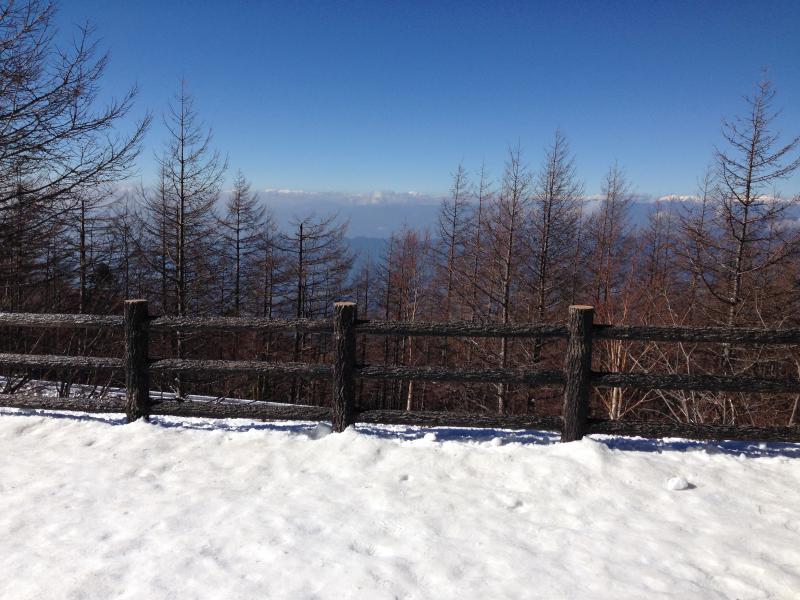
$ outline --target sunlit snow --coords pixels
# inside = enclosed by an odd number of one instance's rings
[[[0,598],[138,598],[368,598],[797,598],[800,576],[800,445],[706,444],[676,440],[597,438],[561,445],[551,433],[362,426],[334,435],[327,425],[169,418],[125,425],[122,416],[0,409]],[[679,478],[687,489],[666,484]]]

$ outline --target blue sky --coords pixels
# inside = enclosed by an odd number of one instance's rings
[[[800,134],[800,2],[452,2],[262,2],[62,0],[57,21],[64,35],[74,25],[89,20],[112,55],[104,89],[112,93],[137,81],[141,89],[136,111],[152,110],[157,119],[149,134],[141,170],[146,182],[153,174],[153,153],[163,142],[160,113],[184,76],[203,120],[213,127],[217,147],[229,157],[231,173],[240,167],[257,187],[347,192],[390,190],[435,194],[447,191],[451,172],[460,161],[474,171],[484,159],[495,178],[499,177],[507,147],[520,141],[531,166],[536,167],[557,126],[569,137],[587,193],[596,193],[609,163],[618,160],[639,192],[656,195],[692,193],[719,137],[721,118],[743,112],[742,95],[749,92],[767,67],[777,90],[783,132]],[[788,191],[797,192],[800,180],[795,176]]]

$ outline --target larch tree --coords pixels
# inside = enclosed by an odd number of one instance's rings
[[[11,209],[18,200],[16,182],[23,179],[28,197],[46,205],[80,189],[116,182],[128,175],[150,120],[148,116],[136,122],[130,135],[123,135],[117,132],[117,125],[131,110],[136,91],[134,86],[121,97],[102,105],[99,96],[100,83],[109,61],[109,54],[100,54],[89,27],[79,28],[69,49],[55,45],[55,6],[52,2],[28,1],[7,3],[0,11],[0,46],[3,52],[3,67],[0,71],[0,205],[0,211]]]
[[[526,259],[523,249],[522,233],[530,199],[532,178],[530,173],[523,163],[521,146],[509,149],[503,177],[501,183],[500,190],[491,207],[488,224],[491,270],[490,293],[501,324],[509,324],[512,320],[512,313],[514,305],[514,294],[519,284],[519,267]],[[508,409],[508,384],[500,383],[497,387],[497,413],[504,414]],[[510,357],[509,341],[507,337],[501,337],[497,363],[497,367],[504,368],[508,366]]]
[[[113,190],[100,188],[96,190],[82,190],[78,192],[70,210],[66,211],[60,218],[64,219],[69,234],[65,244],[73,258],[78,280],[78,298],[77,309],[78,313],[95,312],[104,312],[111,307],[98,305],[96,298],[90,297],[90,280],[94,271],[102,264],[107,262],[109,249],[107,245],[108,239],[106,233],[109,223],[109,210],[116,200]]]
[[[113,270],[117,275],[118,295],[123,299],[146,297],[146,283],[149,272],[146,262],[142,260],[139,250],[140,246],[137,242],[143,228],[141,216],[137,213],[137,207],[131,194],[125,194],[114,203],[109,220],[108,235],[109,259]]]
[[[473,233],[468,243],[467,253],[471,267],[469,271],[470,291],[467,301],[470,309],[470,320],[474,321],[486,319],[489,302],[485,289],[481,284],[481,273],[485,266],[487,254],[486,242],[487,210],[493,200],[492,186],[484,163],[482,163],[477,186],[475,193],[476,205],[471,216],[469,227]]]
[[[194,108],[193,99],[188,92],[185,81],[181,81],[180,88],[163,119],[167,134],[167,141],[158,159],[164,178],[164,193],[172,213],[167,220],[172,222],[175,233],[174,240],[175,247],[170,252],[174,261],[175,313],[182,316],[188,314],[191,301],[195,300],[195,309],[199,307],[199,299],[191,297],[192,291],[201,292],[203,283],[208,283],[208,274],[202,273],[208,259],[207,246],[214,236],[213,207],[219,196],[223,176],[228,164],[212,146],[212,132],[202,125]]]
[[[58,261],[64,258],[58,250],[58,243],[46,236],[63,233],[63,223],[55,223],[63,213],[74,208],[76,199],[88,191],[114,184],[130,175],[150,120],[148,115],[134,122],[127,134],[120,131],[121,122],[130,114],[137,90],[134,86],[120,97],[103,102],[100,93],[103,76],[109,61],[108,55],[101,53],[89,27],[79,28],[69,45],[56,44],[55,3],[35,0],[6,3],[0,10],[0,48],[3,52],[0,73],[0,250],[0,284],[7,292],[3,303],[16,302],[23,297],[53,300],[62,294],[54,289],[60,279]],[[41,294],[31,294],[33,286],[39,287]],[[25,281],[15,281],[12,277],[23,277]]]
[[[443,289],[442,291],[444,320],[448,323],[452,318],[457,284],[464,272],[464,260],[467,242],[467,228],[469,224],[471,191],[467,173],[462,164],[459,164],[452,176],[450,194],[441,201],[438,217],[438,241],[436,248]]]
[[[546,149],[544,162],[534,181],[527,239],[531,259],[527,268],[532,294],[531,308],[533,312],[529,317],[536,322],[546,322],[555,310],[563,307],[570,298],[566,292],[569,286],[570,266],[574,249],[579,216],[579,206],[583,193],[583,185],[577,178],[574,159],[571,155],[568,143],[561,131],[557,130],[552,144]],[[533,348],[533,360],[538,362],[541,352],[541,340],[536,339]]]
[[[629,250],[630,235],[629,210],[633,197],[630,185],[621,167],[615,162],[608,171],[603,182],[599,207],[588,221],[587,244],[590,255],[590,265],[593,272],[591,293],[595,305],[605,312],[613,311],[613,293],[623,277],[626,264],[626,254]],[[612,314],[602,314],[611,318]]]
[[[383,252],[377,265],[376,274],[376,294],[378,298],[378,308],[384,321],[390,321],[392,317],[392,300],[394,292],[393,286],[392,267],[397,249],[397,235],[393,232],[386,241]],[[396,381],[389,381],[385,379],[380,382],[380,389],[378,394],[379,408],[392,408],[395,397],[394,391],[396,386]],[[382,355],[383,364],[390,364],[392,347],[392,341],[389,336],[383,336],[382,343],[383,357]]]
[[[442,319],[449,323],[453,318],[460,319],[466,289],[461,284],[465,283],[466,257],[468,238],[468,227],[470,223],[470,210],[471,188],[466,171],[460,163],[452,176],[450,194],[441,201],[438,216],[438,238],[433,247],[436,257],[438,293],[441,297]],[[447,364],[452,343],[447,337],[441,340],[438,354],[441,364]],[[427,340],[426,344],[430,345],[431,340]]]
[[[251,192],[251,185],[240,170],[234,178],[233,187],[225,204],[225,213],[221,221],[223,228],[222,240],[225,246],[225,253],[232,263],[233,297],[231,310],[234,316],[238,316],[242,313],[243,295],[257,288],[255,283],[265,230],[265,207],[259,204],[258,195]]]
[[[774,128],[777,113],[773,107],[775,92],[769,81],[761,81],[753,95],[745,99],[747,111],[744,116],[722,122],[724,146],[716,148],[714,153],[716,192],[714,199],[714,236],[698,237],[707,258],[703,266],[704,280],[710,293],[724,308],[721,321],[728,327],[759,322],[755,304],[757,297],[761,303],[780,300],[780,293],[771,299],[759,293],[759,275],[778,267],[796,250],[800,238],[795,228],[785,226],[786,212],[800,201],[800,197],[781,198],[777,185],[800,168],[800,135],[783,142]]]
[[[212,132],[201,124],[184,81],[182,81],[178,92],[169,106],[163,120],[167,135],[166,143],[157,158],[160,168],[159,190],[155,201],[148,204],[152,219],[157,224],[154,230],[165,233],[162,239],[165,271],[162,275],[163,281],[169,282],[174,290],[174,306],[165,308],[180,316],[210,310],[208,289],[214,278],[214,246],[217,236],[214,211],[227,163],[212,146]],[[179,358],[184,358],[186,350],[186,336],[178,331],[175,337],[175,348]],[[176,393],[182,398],[184,391],[181,377],[176,377]]]
[[[164,314],[174,313],[175,307],[174,282],[178,281],[175,275],[176,227],[176,210],[174,197],[170,194],[167,169],[162,165],[159,170],[158,182],[154,189],[146,189],[142,184],[137,191],[137,198],[141,210],[134,213],[140,222],[141,234],[135,238],[137,253],[146,264],[150,277],[150,296],[157,298],[160,312]]]
[[[774,108],[775,92],[769,81],[761,81],[752,95],[745,97],[745,112],[731,120],[724,120],[722,126],[723,143],[715,148],[713,166],[714,186],[709,196],[709,218],[706,228],[693,227],[688,230],[691,238],[698,248],[699,274],[708,297],[707,319],[725,327],[747,326],[766,327],[783,325],[798,308],[796,280],[786,274],[792,272],[800,244],[800,232],[791,224],[790,211],[800,203],[800,196],[782,197],[780,185],[800,168],[800,135],[783,140],[776,128],[779,111]],[[732,375],[774,373],[786,376],[786,371],[775,371],[785,355],[784,351],[743,349],[725,343],[717,357],[717,367]],[[732,425],[745,418],[752,424],[752,415],[765,413],[775,402],[757,395],[739,394],[718,394],[709,397],[718,419]]]
[[[709,166],[698,183],[697,202],[686,202],[678,213],[681,239],[685,242],[678,247],[678,256],[682,264],[684,272],[688,273],[689,281],[688,295],[686,299],[685,316],[681,321],[690,324],[704,321],[705,317],[700,315],[704,296],[703,283],[707,253],[705,249],[710,239],[713,215],[712,194],[714,193],[713,170]]]
[[[433,250],[429,234],[404,226],[401,231],[390,238],[389,243],[380,272],[382,292],[380,302],[386,319],[413,322],[419,319],[421,314],[430,313],[437,302],[432,300],[434,289],[432,285],[433,275]],[[384,361],[388,363],[410,365],[415,364],[419,357],[413,336],[404,336],[391,340],[386,337]],[[390,382],[392,389],[392,402],[398,407],[402,406],[406,410],[414,410],[416,394],[414,380]],[[424,387],[421,395],[424,399]]]
[[[604,322],[624,324],[631,314],[631,277],[636,275],[630,260],[635,257],[632,245],[636,239],[631,235],[629,223],[629,209],[633,198],[630,185],[621,167],[615,162],[606,174],[602,187],[602,195],[598,209],[592,214],[587,223],[587,263],[591,272],[591,295],[598,317]],[[604,368],[611,371],[626,371],[629,366],[628,343],[621,340],[610,340],[602,342],[599,360]],[[623,414],[626,393],[623,387],[597,393],[608,410],[609,418],[617,419]]]
[[[290,229],[282,234],[277,241],[276,248],[286,256],[287,285],[284,291],[284,300],[295,318],[318,318],[331,316],[333,302],[345,297],[349,292],[349,278],[353,257],[345,241],[348,223],[339,221],[336,214],[319,219],[313,215],[295,218],[290,224]],[[308,337],[305,333],[295,332],[292,355],[294,361],[299,361],[305,350]],[[302,399],[302,381],[294,378],[291,393],[293,401],[298,402]],[[317,355],[322,349],[318,343],[314,350]]]
[[[262,211],[259,221],[259,229],[256,240],[257,254],[253,257],[256,268],[254,286],[256,306],[256,314],[266,318],[273,318],[280,303],[281,290],[286,290],[288,282],[286,264],[286,256],[278,247],[280,235],[274,216],[267,206],[262,206],[256,210]],[[259,360],[271,361],[274,350],[274,335],[272,331],[265,331],[257,339]],[[256,379],[255,398],[262,400],[269,400],[273,393],[271,378],[265,375]]]

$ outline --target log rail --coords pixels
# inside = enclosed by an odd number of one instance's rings
[[[559,430],[563,441],[573,441],[591,433],[644,436],[800,442],[800,427],[737,427],[663,422],[592,419],[587,415],[591,388],[625,387],[651,389],[759,392],[764,393],[800,393],[800,380],[747,377],[626,372],[616,373],[597,372],[591,369],[593,340],[612,339],[674,343],[707,343],[800,345],[800,329],[769,330],[746,328],[629,326],[594,324],[591,306],[570,306],[567,325],[529,324],[390,322],[357,319],[357,305],[348,302],[336,303],[333,319],[304,319],[284,320],[249,317],[148,317],[146,300],[128,300],[123,316],[101,315],[0,313],[0,327],[48,328],[124,328],[126,344],[125,358],[86,357],[0,353],[0,367],[37,372],[60,369],[125,372],[126,398],[77,399],[40,397],[27,394],[0,394],[0,405],[19,408],[124,413],[129,421],[152,415],[279,420],[331,420],[337,432],[356,422],[406,425]],[[354,337],[363,334],[396,336],[558,338],[567,340],[563,370],[517,369],[475,369],[357,364]],[[473,383],[510,383],[564,387],[562,417],[498,415],[444,412],[374,410],[356,411],[354,378]],[[254,361],[194,360],[169,358],[150,361],[147,350],[150,331],[303,332],[334,335],[334,364],[280,363]],[[159,401],[149,398],[149,374],[162,372],[262,375],[285,375],[332,380],[332,403],[330,408],[256,402],[230,403]]]

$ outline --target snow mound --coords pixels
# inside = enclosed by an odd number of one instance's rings
[[[332,428],[329,424],[325,423],[320,423],[316,425],[316,426],[309,430],[307,435],[310,439],[317,440],[321,439],[332,433]]]
[[[676,491],[685,490],[690,488],[690,484],[684,477],[680,476],[676,476],[667,480],[666,484],[666,488],[669,490]]]
[[[156,417],[150,423],[125,424],[122,416],[0,410],[0,597],[17,600],[76,598],[301,599],[482,598],[503,599],[548,598],[795,598],[800,586],[800,464],[795,447],[744,448],[743,452],[673,451],[658,442],[637,441],[633,451],[622,438],[597,438],[555,445],[551,433],[361,426],[331,435],[329,425]],[[663,482],[687,474],[696,486],[690,494],[669,494]],[[753,457],[762,450],[775,455]]]

